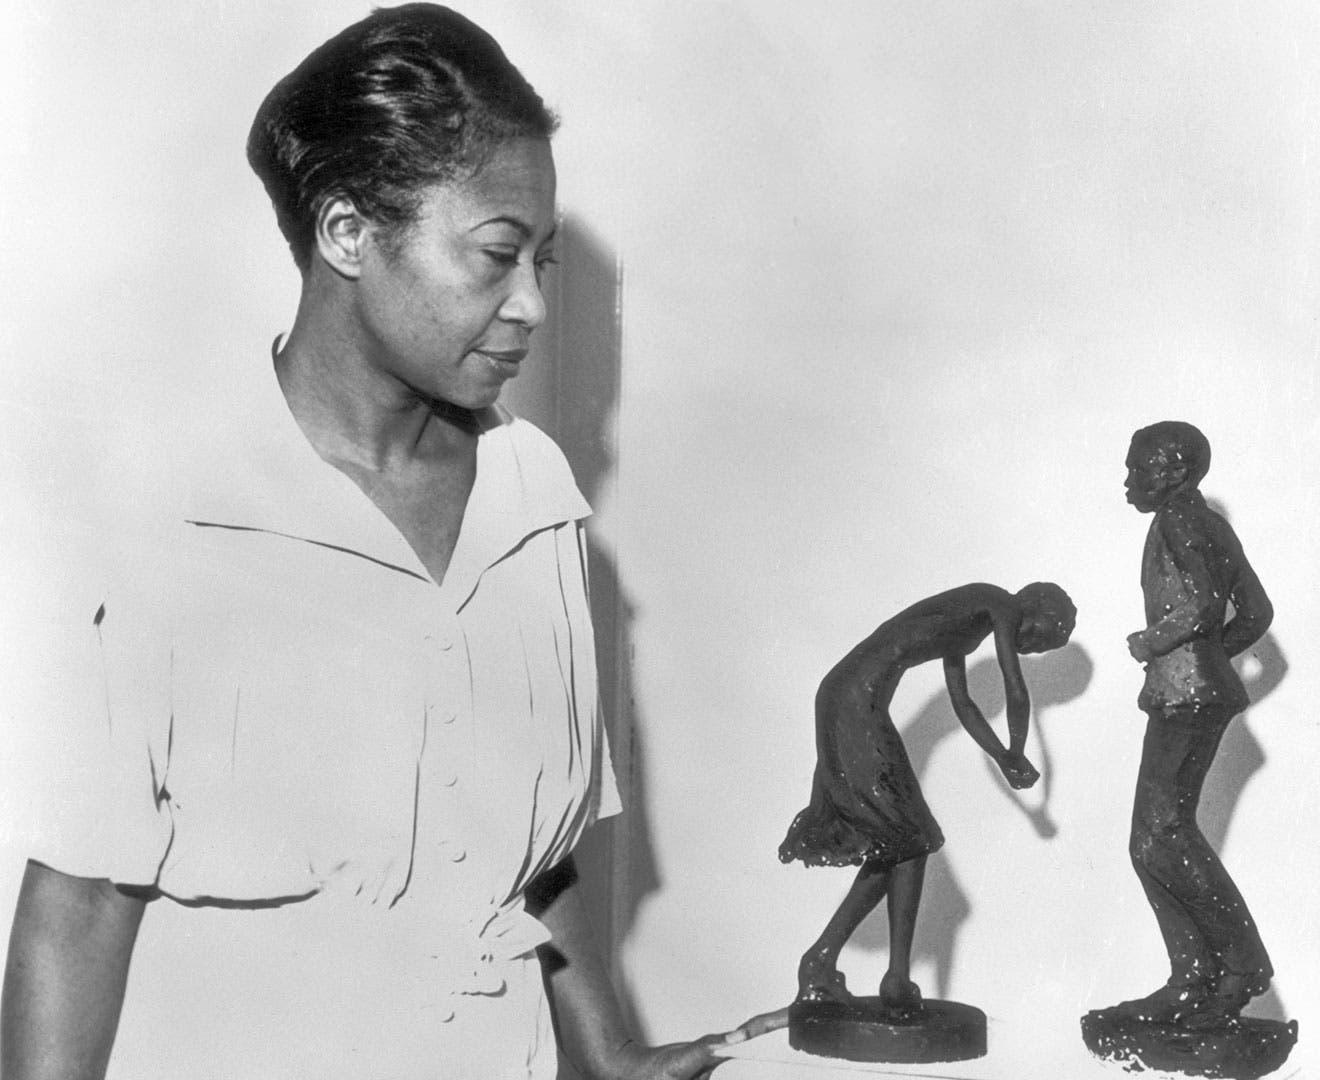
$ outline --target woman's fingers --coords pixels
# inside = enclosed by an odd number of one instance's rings
[[[715,1045],[727,1045],[739,1043],[788,1026],[789,1007],[783,1008],[756,1015],[734,1029],[723,1034],[708,1036],[701,1041],[716,1040]]]
[[[752,1038],[787,1027],[789,1020],[789,1007],[785,1006],[779,1009],[757,1015],[746,1021],[737,1030],[745,1032],[745,1038]]]

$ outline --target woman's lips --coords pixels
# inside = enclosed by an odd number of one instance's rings
[[[485,350],[474,350],[484,358],[497,374],[504,378],[511,378],[517,375],[520,369],[520,364],[527,354],[527,350],[523,349],[505,351]]]

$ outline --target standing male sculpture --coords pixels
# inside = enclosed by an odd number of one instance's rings
[[[1229,722],[1249,704],[1243,685],[1229,661],[1257,641],[1272,622],[1273,608],[1229,523],[1208,507],[1198,488],[1210,465],[1210,445],[1198,428],[1184,422],[1164,421],[1135,432],[1127,458],[1126,500],[1140,512],[1153,514],[1140,566],[1147,627],[1127,636],[1128,651],[1145,666],[1145,682],[1137,702],[1148,718],[1134,800],[1130,845],[1131,860],[1163,936],[1172,971],[1166,984],[1146,996],[1089,1014],[1082,1025],[1090,1049],[1107,1056],[1136,1055],[1145,1065],[1199,1072],[1198,1063],[1223,1070],[1223,1054],[1239,1054],[1244,1028],[1237,1018],[1248,1001],[1268,989],[1274,969],[1238,888],[1199,829],[1196,814],[1203,783]],[[1257,1024],[1257,1034],[1287,1055],[1285,1026]],[[1260,1075],[1247,1070],[1209,1073],[1215,1075]]]

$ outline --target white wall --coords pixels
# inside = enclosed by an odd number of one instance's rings
[[[610,430],[618,467],[598,492],[598,527],[626,604],[618,638],[635,731],[629,888],[620,901],[621,977],[651,1037],[670,1040],[723,1025],[792,997],[796,959],[846,889],[848,872],[781,867],[774,850],[810,787],[814,685],[840,654],[898,606],[961,581],[1059,580],[1081,608],[1074,649],[1030,665],[1046,780],[1020,801],[1004,789],[937,701],[938,672],[915,672],[894,703],[949,845],[931,864],[915,974],[929,992],[969,1001],[991,1014],[992,1054],[967,1076],[1080,1075],[1079,1013],[1151,989],[1164,978],[1162,946],[1126,859],[1125,836],[1143,719],[1134,706],[1141,675],[1122,642],[1142,617],[1137,571],[1145,522],[1122,501],[1122,459],[1134,428],[1168,416],[1201,425],[1218,455],[1204,488],[1230,515],[1279,610],[1260,679],[1280,682],[1238,725],[1207,788],[1206,817],[1273,953],[1279,976],[1263,1013],[1301,1019],[1300,1076],[1320,1069],[1308,1032],[1320,1010],[1313,891],[1320,882],[1320,834],[1312,810],[1320,678],[1307,649],[1320,635],[1313,506],[1320,480],[1316,352],[1320,19],[1308,4],[835,2],[473,2],[463,9],[489,28],[565,118],[557,144],[563,204],[624,261],[622,385]],[[93,494],[97,467],[76,453],[80,428],[114,426],[121,448],[163,401],[188,408],[191,372],[266,344],[290,320],[297,284],[240,150],[251,113],[273,77],[366,7],[363,3],[217,4],[46,5],[12,13],[3,57],[6,191],[4,433],[0,478],[11,511],[8,634],[22,623],[27,566],[43,537],[39,508]],[[855,988],[880,977],[885,922],[877,916],[844,959]],[[17,776],[3,799],[17,836],[26,799]],[[993,702],[994,680],[976,667],[972,686]]]

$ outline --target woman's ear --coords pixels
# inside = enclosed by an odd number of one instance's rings
[[[317,215],[315,233],[315,249],[320,258],[338,275],[354,281],[360,276],[363,256],[370,224],[347,196],[339,195],[324,201]]]

